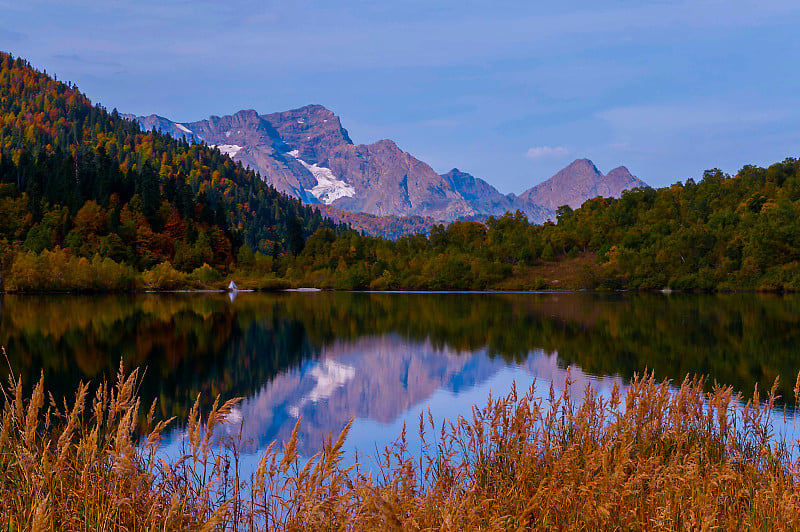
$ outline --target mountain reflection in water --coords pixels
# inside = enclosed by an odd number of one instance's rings
[[[513,380],[524,389],[536,375],[544,394],[549,383],[561,384],[567,364],[575,367],[571,376],[610,388],[613,379],[627,380],[635,371],[654,370],[656,377],[681,381],[687,373],[705,375],[749,395],[755,385],[768,390],[777,375],[783,377],[778,391],[788,404],[794,404],[792,389],[800,364],[796,351],[800,343],[800,297],[771,295],[623,294],[568,293],[550,294],[380,294],[320,292],[263,294],[240,293],[232,302],[226,294],[152,294],[101,296],[0,296],[0,345],[5,345],[14,372],[30,385],[44,371],[47,386],[56,398],[73,395],[78,381],[113,376],[121,358],[127,367],[147,367],[141,390],[144,405],[158,398],[159,415],[185,418],[198,392],[207,408],[215,395],[244,397],[238,411],[247,448],[258,449],[273,439],[287,438],[299,416],[302,452],[312,454],[323,437],[338,432],[351,417],[361,421],[353,428],[354,438],[366,441],[378,431],[397,433],[404,422],[415,428],[418,414],[430,408],[441,415],[468,414],[473,403],[483,404],[490,390],[495,396],[506,394]]]
[[[483,351],[471,353],[436,348],[429,342],[410,342],[394,335],[359,339],[353,343],[339,342],[322,349],[319,359],[305,362],[300,367],[278,374],[255,395],[245,398],[236,411],[235,419],[242,420],[241,427],[228,427],[227,434],[241,433],[244,452],[256,452],[275,440],[288,441],[297,419],[301,418],[298,434],[298,453],[308,457],[321,450],[321,442],[330,434],[337,435],[350,419],[355,419],[353,434],[364,433],[354,442],[352,436],[347,443],[369,452],[378,443],[380,447],[396,439],[405,422],[412,433],[418,425],[419,413],[430,409],[435,420],[454,419],[459,415],[469,415],[473,404],[484,405],[489,391],[495,396],[507,394],[514,381],[524,393],[536,375],[539,382],[537,391],[547,394],[550,381],[560,390],[567,374],[558,364],[556,355],[535,351],[521,364],[508,364],[500,358],[490,357]],[[591,377],[595,389],[602,394],[609,394],[614,380],[624,387],[621,377]],[[572,389],[581,395],[590,377],[578,369],[571,371]],[[417,435],[410,434],[412,446]],[[476,395],[476,401],[463,400]]]

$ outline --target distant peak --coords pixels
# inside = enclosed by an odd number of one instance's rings
[[[591,168],[597,170],[595,165],[590,159],[586,158],[579,158],[581,159],[576,159],[567,166],[570,167],[584,167]]]
[[[628,169],[624,166],[619,166],[609,171],[607,175],[608,175],[631,176],[633,176],[632,175]]]
[[[253,109],[246,109],[238,111],[233,115],[235,116],[258,116],[258,113]]]
[[[459,176],[463,177],[464,176],[468,176],[469,174],[458,169],[458,168],[454,168],[442,175],[451,176]]]
[[[332,112],[324,106],[320,104],[309,104],[300,108],[301,109],[306,109],[311,110],[318,111],[322,110]]]
[[[629,183],[633,183],[633,186],[648,186],[648,185],[635,176],[624,166],[619,166],[610,171],[605,177],[609,179],[615,180],[619,182]]]
[[[391,148],[393,147],[397,147],[395,142],[390,139],[382,139],[373,143],[372,146],[379,147],[387,147]]]
[[[582,176],[593,179],[601,177],[603,175],[597,168],[591,160],[584,158],[580,159],[577,159],[563,168],[551,178],[544,183],[549,182],[554,179],[556,180],[563,179],[572,179],[576,176]]]
[[[309,104],[298,108],[287,111],[287,113],[297,115],[297,114],[306,115],[317,115],[336,116],[333,112],[322,105],[318,104]]]

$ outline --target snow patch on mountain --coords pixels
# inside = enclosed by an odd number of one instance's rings
[[[317,185],[310,189],[305,189],[309,192],[321,202],[328,205],[340,198],[345,197],[351,197],[355,196],[355,189],[350,185],[344,181],[336,177],[329,168],[323,167],[316,164],[309,164],[305,161],[299,158],[299,150],[293,150],[287,153],[298,160],[314,177],[317,181]]]
[[[237,145],[230,145],[222,144],[220,145],[211,145],[210,147],[219,149],[222,153],[227,155],[232,158],[244,147]]]
[[[187,128],[183,125],[179,123],[175,123],[175,126],[182,131],[188,134],[193,134],[193,132],[189,129]]]

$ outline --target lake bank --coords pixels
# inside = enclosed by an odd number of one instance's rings
[[[191,271],[180,271],[167,261],[143,271],[98,255],[91,259],[74,256],[67,250],[57,249],[38,254],[22,253],[0,278],[0,293],[33,293],[40,292],[63,293],[117,293],[143,291],[225,289],[232,280],[241,288],[266,291],[307,286],[321,289],[390,291],[405,290],[444,291],[492,291],[589,290],[614,291],[621,290],[691,292],[760,292],[793,293],[799,288],[789,277],[785,282],[773,276],[768,279],[729,277],[723,282],[712,282],[704,275],[687,275],[673,279],[655,277],[645,282],[640,279],[626,277],[598,262],[598,256],[592,252],[583,252],[550,261],[535,261],[531,263],[467,263],[460,260],[414,261],[394,272],[385,269],[385,260],[364,260],[324,267],[307,264],[305,259],[282,256],[275,259],[263,257],[249,268],[216,269],[206,264]]]

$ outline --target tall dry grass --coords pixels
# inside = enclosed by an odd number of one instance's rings
[[[136,370],[126,376],[121,367],[114,385],[101,384],[89,402],[86,385],[80,385],[71,407],[46,395],[42,378],[27,396],[19,380],[9,379],[0,429],[0,527],[5,530],[475,530],[721,529],[784,530],[800,528],[797,442],[772,435],[770,420],[775,411],[775,388],[762,400],[757,392],[744,405],[729,387],[716,385],[707,393],[702,379],[687,379],[676,389],[650,375],[634,376],[623,398],[618,387],[605,399],[588,386],[577,400],[571,394],[569,375],[561,394],[551,388],[545,398],[535,395],[535,385],[521,395],[515,389],[463,418],[437,426],[430,414],[418,424],[423,443],[421,454],[409,453],[405,432],[377,458],[374,472],[361,465],[345,466],[344,444],[350,425],[335,440],[328,438],[321,453],[306,461],[296,455],[297,428],[284,446],[270,445],[253,472],[242,471],[237,443],[215,434],[237,401],[215,402],[207,417],[200,414],[198,398],[186,424],[183,456],[169,462],[158,458],[160,436],[172,419],[153,424],[153,408],[141,416],[137,389],[141,374]]]

